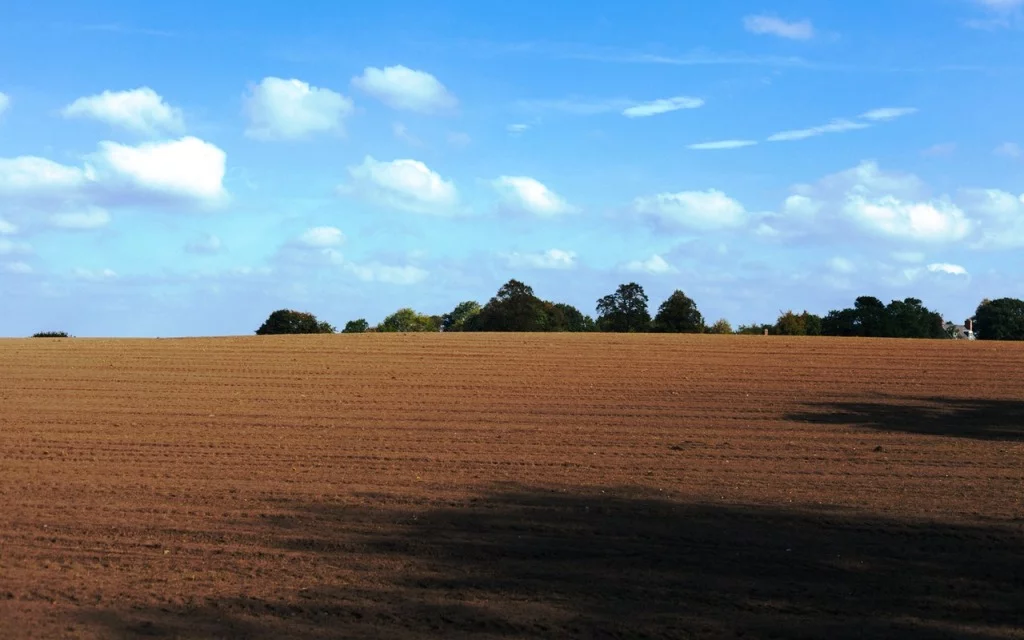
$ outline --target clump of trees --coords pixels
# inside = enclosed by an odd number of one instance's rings
[[[464,300],[444,315],[426,315],[409,308],[403,308],[388,316],[375,328],[362,318],[347,322],[341,333],[388,332],[632,332],[738,334],[764,334],[796,336],[844,336],[910,338],[954,338],[940,314],[929,309],[918,299],[893,300],[887,305],[877,298],[866,296],[857,297],[852,308],[830,311],[824,318],[804,310],[800,314],[790,310],[781,313],[774,324],[740,325],[735,331],[724,317],[708,327],[695,301],[680,290],[674,291],[660,306],[652,319],[648,308],[649,298],[642,286],[634,282],[622,284],[613,292],[596,300],[596,319],[565,303],[557,303],[539,298],[529,285],[512,278],[485,304]],[[979,339],[1006,340],[1024,340],[1024,301],[1010,298],[982,301],[971,321]],[[256,334],[336,333],[334,327],[309,313],[283,309],[272,313]],[[63,332],[43,332],[34,337],[69,337]]]
[[[313,314],[287,309],[281,309],[271,313],[265,322],[254,332],[258,335],[293,334],[316,334],[335,333],[336,329],[327,322],[319,321]]]
[[[818,336],[822,335],[823,326],[821,317],[810,313],[805,310],[799,315],[790,310],[780,314],[771,332],[777,335],[804,336]]]
[[[38,332],[32,335],[33,338],[67,338],[72,337],[67,332],[61,331],[45,331],[41,332]]]
[[[947,338],[941,315],[924,307],[921,300],[914,298],[907,298],[901,301],[895,300],[886,305],[876,298],[869,296],[862,296],[855,300],[854,307],[841,310],[832,310],[822,321],[821,334],[831,336],[884,337],[903,338]]]

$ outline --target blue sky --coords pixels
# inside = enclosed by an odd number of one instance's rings
[[[510,277],[526,281],[541,297],[571,303],[592,315],[596,300],[623,282],[640,282],[656,306],[677,287],[695,299],[709,321],[770,322],[786,308],[824,313],[868,294],[886,300],[914,296],[954,321],[968,316],[983,297],[1024,297],[1024,118],[1024,0],[915,0],[826,3],[818,1],[424,3],[254,2],[7,1],[0,22],[0,336],[57,328],[79,335],[167,336],[250,333],[277,307],[308,310],[339,326],[361,316],[373,323],[402,306],[442,314],[466,298],[484,302]]]

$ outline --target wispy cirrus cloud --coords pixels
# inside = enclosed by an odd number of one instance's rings
[[[887,121],[914,114],[920,111],[916,108],[912,107],[886,107],[871,110],[860,115],[859,118],[874,121]]]
[[[648,117],[684,109],[695,109],[704,105],[703,99],[686,96],[677,96],[647,101],[640,101],[624,97],[612,98],[591,98],[572,96],[566,98],[550,99],[531,99],[517,101],[516,106],[520,109],[533,112],[553,111],[582,116],[603,114],[617,112],[628,118]]]
[[[751,146],[758,144],[755,140],[736,139],[723,140],[691,144],[686,147],[695,150],[724,150],[741,148]]]
[[[845,119],[835,119],[826,124],[800,129],[782,131],[771,135],[766,140],[770,142],[801,140],[831,133],[838,133],[868,128],[872,125],[866,123]]]

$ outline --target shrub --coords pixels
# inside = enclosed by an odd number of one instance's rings
[[[348,321],[342,331],[342,333],[364,333],[368,331],[369,325],[365,319],[360,318],[360,319]]]
[[[72,337],[67,332],[61,331],[46,331],[42,332],[39,332],[32,335],[33,338],[67,338]]]

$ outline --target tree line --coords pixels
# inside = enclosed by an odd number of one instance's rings
[[[572,332],[764,334],[802,336],[840,336],[914,338],[940,338],[955,337],[940,314],[929,309],[917,298],[894,300],[887,304],[872,296],[858,296],[851,308],[831,311],[823,317],[805,311],[798,313],[791,310],[781,312],[774,324],[741,325],[734,331],[726,319],[707,325],[694,300],[678,289],[661,303],[652,318],[649,309],[649,299],[642,286],[634,282],[620,285],[615,291],[596,300],[596,318],[586,314],[571,305],[538,298],[529,285],[514,279],[504,284],[485,305],[470,301],[461,302],[444,315],[426,315],[409,308],[399,309],[374,327],[362,318],[347,322],[340,333],[392,332]],[[978,339],[1024,340],[1024,301],[1010,298],[982,301],[973,317],[964,322],[974,326]],[[311,333],[338,333],[337,327],[317,319],[313,314],[287,309],[280,309],[272,313],[256,331],[256,335]]]

